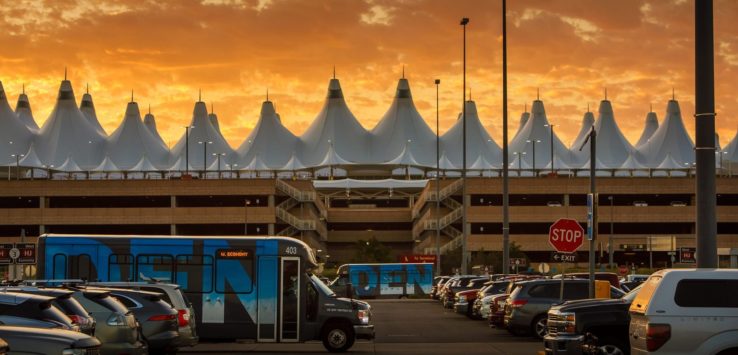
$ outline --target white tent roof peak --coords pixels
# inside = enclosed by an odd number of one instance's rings
[[[629,155],[634,149],[630,143],[625,137],[618,126],[614,116],[612,105],[610,101],[605,99],[600,102],[597,119],[594,124],[595,129],[597,132],[597,160],[602,162],[606,168],[618,168],[626,161]],[[573,157],[576,157],[578,162],[586,161],[589,157],[589,142],[587,142],[584,148],[579,150],[584,140],[572,150]]]
[[[641,164],[638,159],[636,154],[632,153],[631,153],[626,161],[621,165],[620,169],[641,169],[645,168],[645,165]]]
[[[15,163],[15,159],[10,156],[14,154],[23,154],[28,150],[32,142],[33,136],[33,132],[22,122],[11,108],[1,82],[0,83],[0,164],[9,163]]]
[[[128,170],[128,171],[139,172],[146,172],[157,171],[162,170],[153,165],[146,155],[143,155],[137,164]]]
[[[372,145],[370,161],[389,161],[399,156],[406,145],[419,164],[426,165],[432,165],[435,160],[435,146],[436,136],[421,116],[414,105],[408,80],[402,77],[398,82],[395,96],[390,107],[371,132],[371,141]]]
[[[333,144],[330,144],[328,150],[326,154],[319,164],[316,164],[317,167],[329,166],[344,165],[349,165],[353,163],[345,159],[338,154],[334,148]]]
[[[665,159],[668,154],[681,165],[686,163],[690,164],[695,162],[694,144],[687,132],[682,119],[679,104],[676,100],[669,100],[667,104],[666,114],[660,125],[647,142],[638,147],[638,151],[642,158],[641,160],[646,166],[653,167],[660,165]]]
[[[454,170],[458,169],[448,158],[448,157],[445,151],[442,151],[442,152],[439,158],[438,167],[441,170]]]
[[[582,120],[582,124],[579,132],[572,144],[571,143],[570,149],[573,151],[578,151],[587,138],[591,130],[591,128],[594,124],[595,120],[594,114],[589,110],[589,104],[588,109],[584,115]]]
[[[66,172],[79,172],[84,171],[78,165],[75,161],[72,155],[69,155],[62,165],[61,163],[61,165],[55,170],[58,170]]]
[[[108,156],[117,166],[123,170],[128,170],[137,164],[144,155],[149,156],[153,164],[163,167],[168,165],[169,157],[168,150],[165,144],[154,136],[154,134],[143,124],[138,104],[134,101],[127,103],[125,115],[119,127],[112,133],[108,139]]]
[[[525,125],[509,144],[510,160],[513,158],[512,152],[526,152],[522,159],[528,164],[532,166],[533,156],[532,145],[527,141],[542,141],[536,145],[535,159],[536,163],[535,169],[544,166],[551,161],[551,148],[552,136],[551,138],[552,127],[546,115],[544,104],[541,100],[534,100],[531,109],[531,114]],[[554,128],[553,133],[553,148],[555,157],[555,167],[557,167],[561,161],[568,164],[571,160],[571,153],[558,137]],[[558,127],[554,123],[553,128]]]
[[[84,168],[91,168],[99,165],[104,156],[105,146],[105,136],[93,126],[77,105],[71,83],[67,80],[63,80],[60,86],[58,98],[53,110],[42,127],[36,141],[37,152],[44,162],[50,165],[60,166],[70,155],[74,158],[76,163],[82,164]]]
[[[101,125],[96,114],[94,103],[91,95],[87,91],[83,96],[80,105],[80,109],[85,115],[90,123],[100,134],[104,136],[107,134],[104,129]]]
[[[185,144],[189,142],[189,159],[190,165],[195,166],[198,170],[202,170],[211,164],[215,158],[211,153],[224,153],[229,157],[233,157],[233,151],[224,138],[210,121],[207,106],[204,101],[197,101],[194,106],[192,117],[189,124],[190,128],[185,131],[189,138],[185,137],[184,133],[176,144],[172,149],[172,155],[171,160],[175,160],[186,155]],[[203,144],[207,145],[206,149]]]
[[[306,169],[306,166],[300,161],[299,157],[293,154],[288,162],[282,167],[277,170],[286,171],[293,171]]]
[[[641,146],[647,142],[652,136],[659,126],[657,114],[651,110],[651,111],[647,113],[646,117],[643,131],[640,137],[635,146],[637,148]]]
[[[721,154],[724,154],[723,159],[725,161],[738,162],[738,130],[729,143],[723,147]]]
[[[23,158],[19,160],[19,165],[25,167],[30,167],[41,168],[45,166],[36,153],[34,146],[32,143],[29,149],[24,155]]]
[[[479,156],[484,156],[487,162],[493,165],[501,165],[502,159],[502,153],[501,149],[490,135],[480,119],[475,102],[470,100],[465,102],[466,114],[467,137],[466,141],[467,151],[467,159],[466,163],[467,167],[471,166]],[[463,167],[463,143],[463,112],[454,123],[454,124],[441,138],[441,149],[447,154],[447,158],[450,159],[454,166]],[[428,153],[435,153],[435,147],[431,147]]]
[[[526,107],[525,112],[522,113],[519,121],[519,125],[516,132],[513,136],[513,139],[518,136],[523,127],[525,126],[530,117],[530,113],[528,112],[527,111],[527,104]]]
[[[21,122],[23,122],[31,131],[36,132],[40,129],[33,116],[33,115],[29,99],[25,92],[25,86],[23,86],[23,92],[19,96],[15,108],[15,112]]]
[[[420,165],[413,155],[411,150],[407,148],[409,143],[405,145],[405,146],[399,156],[385,163],[389,165],[412,166],[418,166]]]
[[[164,146],[167,146],[163,139],[160,135],[157,128],[155,117],[151,112],[149,106],[149,111],[144,117],[144,124],[154,136],[157,140],[161,142]]]
[[[100,164],[96,167],[92,169],[92,171],[99,172],[110,172],[119,171],[120,169],[113,162],[110,158],[109,156],[106,156]]]
[[[368,133],[361,125],[346,104],[338,79],[330,79],[325,102],[321,110],[311,124],[300,138],[298,151],[301,152],[301,160],[310,166],[314,166],[322,161],[328,152],[330,140],[337,150],[347,159],[358,162],[367,161],[370,146]]]
[[[285,165],[293,155],[297,147],[297,137],[285,127],[282,124],[278,114],[276,112],[273,102],[269,101],[264,101],[261,106],[260,115],[256,125],[249,135],[239,147],[236,151],[236,157],[234,160],[243,165],[247,165],[253,160],[256,155],[259,155],[266,165],[273,167],[281,167]]]

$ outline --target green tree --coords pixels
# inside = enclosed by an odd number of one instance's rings
[[[356,247],[355,262],[368,263],[383,263],[392,262],[391,251],[390,247],[387,246],[378,241],[374,236],[370,240],[360,240],[356,242]]]

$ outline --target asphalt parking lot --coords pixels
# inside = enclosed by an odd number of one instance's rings
[[[376,332],[376,338],[373,342],[359,341],[349,350],[350,354],[511,354],[535,354],[544,349],[542,342],[532,338],[511,336],[507,331],[488,328],[487,321],[476,321],[442,308],[438,302],[429,300],[370,300]],[[267,344],[248,342],[233,343],[203,343],[194,348],[184,349],[180,352],[190,354],[232,354],[249,353],[292,354],[327,353],[320,342],[312,342],[301,344]]]

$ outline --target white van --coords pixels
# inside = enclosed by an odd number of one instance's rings
[[[632,354],[688,354],[725,355],[738,353],[738,269],[665,269],[657,272],[650,276],[632,303],[629,310],[631,318],[629,330],[629,336]]]

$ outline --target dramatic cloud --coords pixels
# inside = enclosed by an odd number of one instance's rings
[[[404,66],[417,106],[431,126],[435,128],[435,78],[441,79],[440,96],[441,132],[452,126],[461,107],[461,17],[467,17],[468,82],[484,123],[498,142],[501,138],[501,21],[499,1],[479,0],[200,0],[180,1],[130,0],[30,1],[5,2],[0,9],[0,47],[0,77],[10,97],[14,97],[25,83],[37,121],[42,124],[51,111],[65,66],[78,94],[89,84],[103,125],[109,133],[120,123],[131,91],[143,108],[150,104],[165,141],[174,143],[182,134],[200,89],[204,100],[213,105],[230,145],[238,146],[254,126],[267,88],[285,124],[300,135],[320,110],[334,66],[351,109],[367,129],[371,129],[387,109]],[[509,75],[511,131],[517,129],[517,120],[526,103],[533,101],[538,90],[552,122],[562,125],[558,132],[567,144],[575,137],[588,104],[595,111],[606,88],[622,130],[634,142],[640,134],[650,104],[661,118],[673,88],[681,106],[687,128],[694,130],[694,33],[693,2],[677,0],[518,0],[508,2]],[[738,11],[738,0],[715,0],[715,63],[717,127],[724,145],[736,132],[738,105],[735,84],[738,80],[738,24],[733,18]]]

